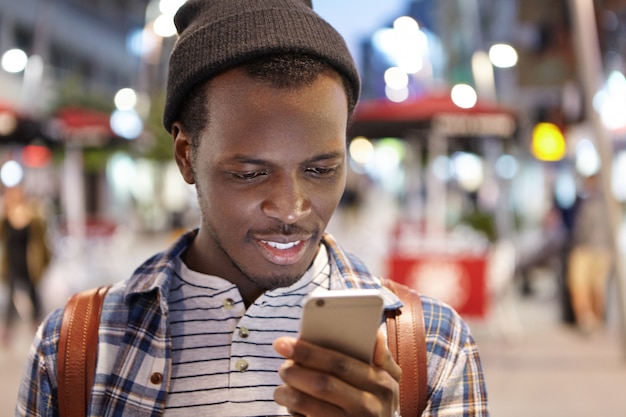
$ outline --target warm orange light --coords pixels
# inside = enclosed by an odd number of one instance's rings
[[[531,149],[534,156],[538,159],[544,161],[556,161],[560,160],[565,156],[566,150],[566,145],[564,137],[559,127],[554,124],[545,122],[537,124],[533,130]]]
[[[23,148],[22,153],[22,161],[25,166],[33,168],[40,168],[44,167],[50,163],[52,156],[51,150],[44,146],[38,145],[28,145]]]

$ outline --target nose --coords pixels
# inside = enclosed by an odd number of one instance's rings
[[[289,178],[283,178],[282,180],[274,182],[272,187],[267,194],[262,204],[262,209],[265,215],[280,221],[286,224],[293,224],[310,214],[311,210],[311,203],[310,199],[305,191],[306,187],[299,183],[297,179]]]

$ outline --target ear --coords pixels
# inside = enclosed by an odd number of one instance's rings
[[[192,154],[191,139],[184,131],[179,122],[175,122],[172,126],[171,134],[174,140],[174,152],[175,160],[184,179],[188,184],[194,184],[195,182],[191,160],[192,160]]]

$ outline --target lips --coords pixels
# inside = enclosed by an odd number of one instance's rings
[[[257,241],[262,250],[263,256],[270,262],[279,265],[290,265],[299,261],[304,255],[307,245],[308,239],[303,239],[280,242],[276,240],[262,239],[258,239]]]

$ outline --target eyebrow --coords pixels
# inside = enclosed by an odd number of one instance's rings
[[[261,165],[263,166],[272,164],[272,162],[267,160],[263,159],[252,158],[247,156],[241,155],[236,155],[229,159],[230,161],[247,164],[254,165]],[[304,163],[310,163],[340,158],[343,159],[346,153],[340,152],[329,152],[327,153],[319,154],[308,160],[304,161]]]
[[[315,162],[325,160],[342,158],[346,155],[345,154],[344,152],[330,152],[322,154],[321,154],[314,157],[307,161],[310,162]]]

